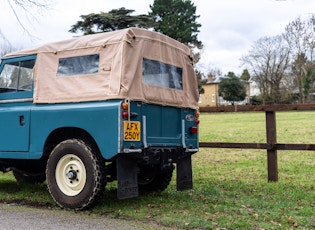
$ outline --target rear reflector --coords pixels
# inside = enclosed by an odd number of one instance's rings
[[[122,113],[122,118],[124,119],[128,119],[128,112],[124,111]]]
[[[193,127],[195,126],[191,127],[190,128],[190,133],[193,134],[197,133],[198,131],[198,127]]]

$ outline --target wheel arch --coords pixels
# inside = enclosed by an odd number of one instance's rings
[[[62,127],[57,129],[56,129],[50,133],[45,142],[44,147],[43,155],[47,157],[48,157],[54,148],[61,142],[65,140],[74,138],[83,140],[84,141],[90,144],[94,151],[98,151],[100,154],[100,150],[96,142],[90,133],[83,129],[75,127]]]

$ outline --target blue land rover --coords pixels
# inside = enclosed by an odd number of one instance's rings
[[[136,28],[130,28],[117,31],[84,36],[63,41],[43,45],[38,47],[9,54],[2,58],[0,68],[0,171],[5,172],[12,171],[17,181],[30,182],[46,182],[51,196],[60,207],[79,210],[89,207],[95,203],[105,189],[105,183],[117,180],[117,195],[119,199],[135,197],[142,193],[162,191],[169,185],[176,164],[177,190],[192,189],[192,172],[191,155],[198,151],[198,92],[191,51],[188,47],[162,34]]]

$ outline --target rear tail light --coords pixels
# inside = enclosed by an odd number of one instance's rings
[[[122,114],[122,118],[124,119],[128,119],[128,112],[127,111],[123,111]]]
[[[122,118],[125,119],[125,120],[129,118],[130,111],[129,110],[130,106],[129,108],[129,100],[125,100],[121,105],[122,111]]]
[[[126,101],[121,104],[123,105],[121,105],[123,110],[128,110],[129,106],[129,101]]]
[[[128,120],[126,119],[134,118],[138,116],[138,114],[134,112],[130,112],[130,102],[127,98],[121,105],[122,111],[121,115],[123,119]]]
[[[191,134],[195,134],[198,133],[198,128],[199,122],[200,124],[199,116],[200,118],[200,113],[201,112],[197,111],[195,113],[195,122],[194,122],[197,126],[193,126],[189,128],[189,130]]]
[[[194,127],[190,127],[190,132],[191,134],[195,134],[198,133],[198,127],[192,126]]]

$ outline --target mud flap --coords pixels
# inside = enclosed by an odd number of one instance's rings
[[[118,182],[117,195],[118,199],[124,199],[129,198],[136,197],[139,195],[138,186],[138,172],[139,170],[136,162],[133,160],[129,158],[123,156],[119,156],[116,161],[117,163],[117,178]]]
[[[177,175],[177,191],[187,190],[188,189],[192,189],[193,185],[192,180],[192,170],[191,155],[190,155],[188,156],[187,156],[178,160],[177,165],[177,171],[176,169]]]

